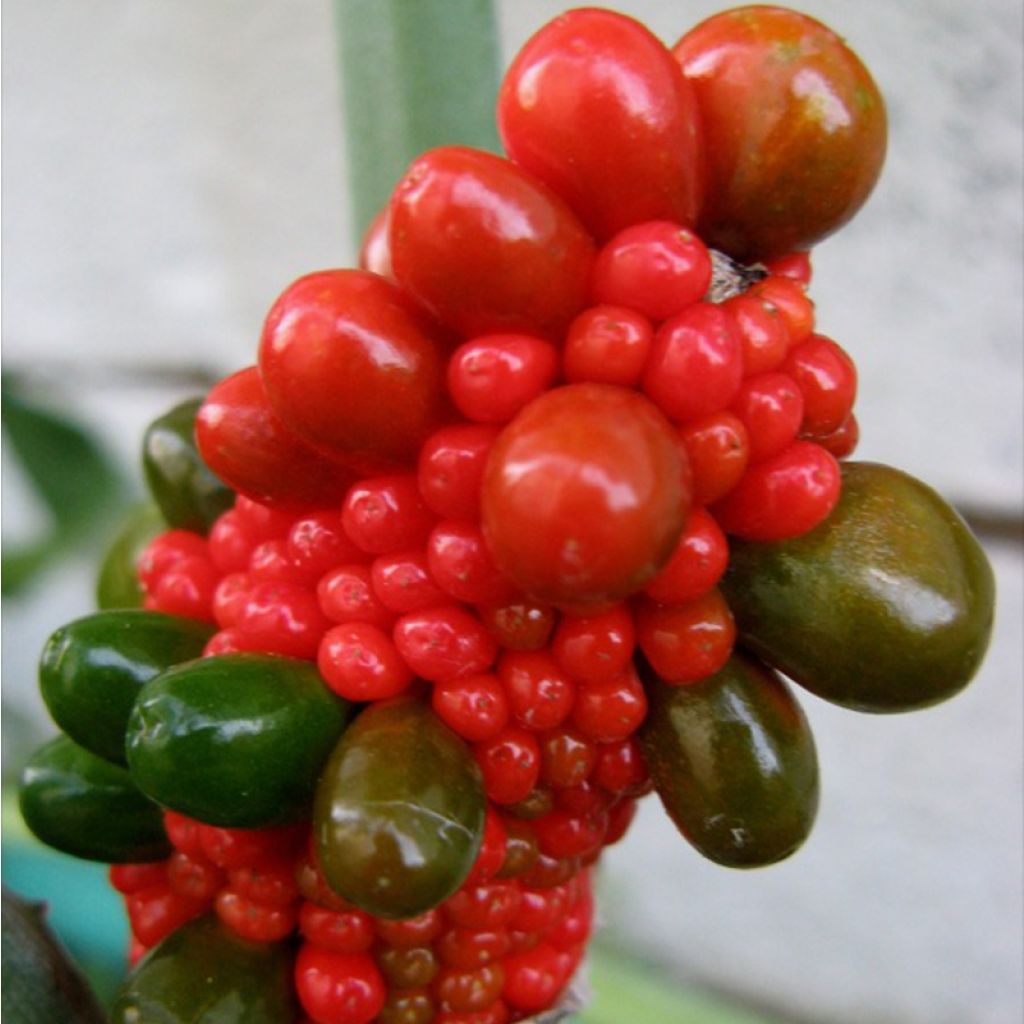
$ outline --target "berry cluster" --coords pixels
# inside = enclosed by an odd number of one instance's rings
[[[815,332],[807,249],[849,219],[870,192],[884,153],[884,109],[870,76],[834,33],[796,12],[753,6],[708,19],[669,50],[637,22],[605,10],[574,10],[541,29],[511,65],[499,94],[498,123],[509,159],[457,146],[432,150],[414,161],[367,235],[359,269],[317,271],[291,284],[266,315],[256,364],[219,382],[201,404],[176,409],[147,433],[146,473],[169,528],[149,540],[136,563],[142,608],[82,619],[54,635],[43,657],[43,696],[67,736],[39,756],[22,789],[34,829],[68,851],[114,862],[110,881],[126,898],[134,959],[157,964],[182,925],[211,912],[242,943],[295,944],[294,991],[310,1024],[505,1024],[557,1005],[583,956],[592,925],[591,866],[627,831],[639,798],[654,787],[687,840],[708,857],[737,867],[771,863],[794,852],[810,830],[818,800],[817,764],[808,725],[781,677],[733,647],[738,642],[816,692],[861,710],[901,710],[942,699],[971,678],[991,623],[991,579],[982,556],[935,494],[881,467],[840,468],[857,443],[856,369],[839,344]],[[886,579],[972,593],[939,645],[852,574],[850,557],[873,559]],[[136,836],[71,836],[53,796],[90,780],[96,821],[116,804],[138,816]],[[877,680],[865,655],[845,677],[833,651],[865,640],[859,623],[889,638]],[[911,573],[903,535],[907,523],[932,523],[934,542]],[[123,1020],[138,1019],[147,984],[130,982]],[[955,654],[955,669],[932,672],[934,650]]]
[[[362,270],[321,271],[298,280],[277,300],[264,327],[259,363],[216,386],[197,415],[197,437],[202,458],[240,494],[206,537],[174,529],[154,539],[139,561],[146,609],[216,622],[205,655],[256,651],[315,661],[327,687],[360,704],[415,694],[470,746],[481,771],[500,870],[508,828],[518,837],[510,881],[481,887],[480,863],[441,915],[431,909],[422,960],[444,969],[385,1006],[383,974],[395,951],[366,914],[312,893],[299,910],[290,861],[233,861],[209,852],[231,832],[198,823],[199,842],[174,818],[175,852],[158,887],[128,896],[136,943],[162,937],[150,919],[168,904],[167,929],[213,904],[222,921],[248,939],[279,940],[298,926],[306,942],[295,976],[306,1011],[321,1024],[387,1020],[512,1019],[550,1004],[568,980],[590,928],[575,896],[601,849],[622,836],[649,781],[635,736],[648,702],[635,665],[637,651],[668,684],[694,683],[719,671],[730,658],[737,630],[717,585],[728,564],[728,534],[761,541],[793,537],[821,523],[839,499],[839,458],[856,443],[854,364],[836,343],[815,333],[807,254],[782,255],[732,281],[733,296],[713,302],[712,278],[732,268],[683,222],[654,218],[626,225],[597,246],[573,210],[514,161],[449,146],[415,162],[364,245]],[[618,43],[672,58],[637,25],[610,13],[568,15],[579,34],[616,30]],[[488,220],[500,202],[555,223],[553,238],[531,227],[517,255]],[[514,64],[501,101],[513,158],[524,130],[514,124],[524,68]],[[455,909],[487,897],[502,905],[525,898],[528,909],[472,924]],[[482,273],[466,263],[465,246],[505,248]],[[504,272],[509,266],[538,285],[528,296]],[[457,206],[470,185],[486,197],[483,206]],[[321,1000],[312,976],[331,976],[331,999]],[[270,832],[253,848],[277,850],[278,832]],[[364,993],[359,1009],[345,1009],[351,991]]]

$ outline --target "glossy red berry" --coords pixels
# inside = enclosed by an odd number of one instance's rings
[[[653,327],[649,319],[641,313],[624,306],[597,305],[581,313],[570,326],[562,351],[562,372],[569,383],[593,382],[632,387],[640,381],[653,337]]]
[[[726,498],[714,507],[713,512],[723,530],[744,540],[773,541],[799,536],[816,526],[828,516],[838,501],[841,483],[840,471],[835,457],[818,445],[808,441],[797,440],[781,452],[751,467]]]
[[[401,286],[441,320],[466,338],[495,333],[518,332],[557,337],[585,304],[588,279],[593,257],[593,242],[572,211],[556,195],[508,160],[466,147],[450,146],[431,150],[414,161],[392,195],[390,241],[394,273]]]
[[[857,375],[854,363],[842,348],[830,339],[820,335],[815,335],[791,351],[783,367],[796,383],[803,397],[803,416],[800,428],[804,436],[825,437],[836,432],[848,419],[856,397]]]
[[[729,299],[721,305],[731,319],[741,344],[744,375],[765,373],[777,369],[786,357],[790,344],[789,330],[786,321],[777,307],[765,299],[748,292]]]
[[[260,342],[259,367],[271,404],[283,420],[310,444],[328,452],[360,472],[376,472],[414,461],[420,443],[441,423],[447,412],[442,388],[447,345],[401,290],[379,276],[357,270],[328,270],[302,277],[287,288],[268,313]]]
[[[475,746],[474,753],[483,774],[485,791],[489,799],[497,804],[515,804],[529,796],[539,778],[541,759],[540,750],[536,737],[530,732],[517,726],[510,725],[496,736]]]
[[[793,378],[785,373],[772,372],[753,375],[744,380],[730,407],[743,423],[746,428],[750,446],[750,462],[755,463],[779,452],[795,439],[805,415],[804,397]]]
[[[500,605],[516,597],[518,592],[511,582],[496,566],[480,529],[476,524],[450,520],[439,523],[432,532],[427,542],[427,555],[430,572],[437,585],[450,597],[470,604],[487,605]]]
[[[504,653],[499,660],[497,674],[507,695],[512,718],[518,725],[536,732],[553,729],[564,721],[571,710],[575,694],[574,684],[548,653],[543,651],[510,651]]]
[[[739,387],[743,371],[741,343],[731,320],[719,306],[701,302],[690,306],[664,323],[655,336],[643,378],[644,391],[669,419],[686,424],[724,408],[734,397]]]
[[[559,623],[552,641],[552,653],[559,666],[574,679],[593,681],[609,679],[619,675],[631,661],[635,645],[632,614],[627,604],[620,603],[601,613],[585,616],[564,616]]]
[[[592,682],[586,681],[579,684],[572,714],[572,722],[584,736],[600,743],[621,741],[632,735],[643,721],[647,710],[646,695],[633,667],[629,666],[618,676],[611,679]]]
[[[746,428],[735,414],[726,409],[703,417],[684,426],[680,433],[687,454],[692,476],[693,497],[696,504],[710,505],[718,501],[732,490],[743,476],[750,458],[750,443]]]
[[[328,505],[340,499],[352,480],[351,471],[309,445],[283,420],[271,405],[260,374],[256,367],[250,367],[225,378],[209,392],[196,417],[196,442],[203,460],[216,475],[236,491],[258,502],[277,507],[294,508]]]
[[[636,612],[639,645],[651,667],[663,681],[673,685],[696,682],[720,670],[729,658],[736,636],[734,620],[721,592],[715,589],[698,598],[682,604],[663,605],[646,599],[638,602]]]
[[[416,675],[434,682],[466,678],[485,671],[492,665],[497,654],[497,645],[479,619],[461,606],[448,604],[406,614],[396,622],[393,633],[395,644],[399,652]]]
[[[521,408],[548,388],[555,378],[558,367],[558,353],[550,342],[524,334],[502,334],[479,337],[465,343],[454,352],[448,364],[447,373],[448,390],[459,411],[468,419],[478,423],[501,424],[510,421]]]
[[[425,503],[434,513],[443,518],[473,521],[479,518],[480,492],[487,455],[499,432],[495,425],[459,423],[443,427],[429,437],[421,449],[418,462],[417,477],[420,492]]]
[[[578,384],[556,389],[535,400],[503,431],[489,457],[483,492],[483,530],[497,566],[531,597],[557,605],[583,607],[617,601],[640,587],[659,570],[678,538],[689,501],[680,446],[669,424],[651,403],[634,392],[606,385]]]
[[[500,137],[512,159],[563,197],[598,238],[607,238],[630,225],[656,219],[667,219],[693,226],[701,201],[703,179],[700,125],[691,88],[674,66],[668,50],[649,30],[635,20],[609,10],[586,8],[571,11],[548,23],[525,44],[506,73],[497,102]]]
[[[463,679],[452,679],[437,683],[432,691],[432,704],[436,713],[451,729],[468,742],[477,742],[492,738],[503,730],[509,719],[508,700],[505,691],[495,675],[482,674]]]
[[[330,689],[342,697],[355,702],[367,702],[395,697],[406,690],[413,681],[413,673],[400,654],[389,634],[377,626],[362,622],[351,622],[335,626],[323,634],[319,646],[317,662],[320,673]]]
[[[339,566],[321,577],[317,585],[317,595],[321,610],[329,620],[339,623],[366,623],[389,631],[395,615],[381,600],[374,587],[371,569],[366,565],[357,563]]]
[[[379,970],[371,957],[366,953],[348,954],[333,952],[307,942],[300,947],[295,966],[295,986],[302,1008],[315,1024],[370,1024],[378,1015],[384,1004],[386,996],[385,984]]]
[[[697,507],[691,510],[680,540],[666,565],[643,590],[646,595],[661,603],[680,603],[698,597],[716,585],[727,567],[729,554],[727,539],[715,520],[704,508]]]
[[[357,909],[338,911],[332,911],[307,900],[303,902],[298,915],[298,926],[305,939],[318,947],[338,953],[352,954],[365,952],[371,948],[376,938],[372,918],[367,914]]]
[[[436,519],[425,505],[420,495],[415,475],[396,475],[375,477],[358,482],[347,493],[342,510],[342,522],[349,539],[362,551],[373,554],[383,554],[415,547],[424,543]]]
[[[438,586],[431,573],[425,549],[413,549],[381,555],[371,565],[371,579],[375,595],[384,608],[397,615],[429,608],[449,602],[451,598]]]
[[[709,287],[711,276],[711,261],[707,248],[691,230],[670,221],[650,221],[625,228],[608,241],[598,253],[591,277],[591,297],[594,302],[632,308],[654,321],[667,320],[703,298]]]

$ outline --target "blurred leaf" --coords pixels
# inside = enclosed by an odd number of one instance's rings
[[[4,595],[16,592],[37,575],[48,563],[87,537],[123,499],[124,488],[120,474],[98,442],[80,425],[29,397],[15,381],[5,376],[0,384],[2,403],[0,410],[3,434],[32,488],[50,514],[53,525],[49,535],[15,548],[5,542],[2,563],[2,588]]]
[[[25,902],[4,889],[2,897],[2,957],[4,972],[0,1010],[5,1024],[103,1024],[105,1017],[94,995],[79,971],[53,936],[43,920],[43,905]]]
[[[439,145],[458,144],[497,151],[499,147],[494,115],[499,79],[499,53],[494,0],[335,0],[344,106],[347,154],[356,245],[410,162],[423,151]]]

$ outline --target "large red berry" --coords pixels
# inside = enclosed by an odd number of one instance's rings
[[[680,75],[664,45],[640,23],[612,11],[589,8],[567,12],[549,23],[528,41],[508,69],[498,99],[498,122],[502,140],[512,159],[564,197],[598,238],[606,238],[629,225],[660,218],[693,225],[700,203],[702,176],[699,121],[689,83]]]
[[[606,385],[582,384],[555,389],[533,402],[502,432],[489,457],[483,492],[483,529],[497,566],[530,596],[558,605],[584,607],[614,602],[641,587],[665,563],[681,531],[689,503],[681,448],[668,422],[649,402],[634,392]]]
[[[868,71],[835,33],[806,15],[779,7],[752,6],[712,16],[685,34],[673,51],[694,89],[702,118],[709,171],[708,200],[701,214],[700,232],[710,243],[740,258],[756,259],[808,248],[846,223],[867,199],[879,175],[886,148],[886,117],[884,103]]]
[[[265,504],[289,508],[327,505],[339,500],[352,481],[351,472],[336,461],[315,450],[288,425],[271,405],[257,367],[250,367],[227,377],[210,391],[196,416],[196,441],[203,460],[217,476],[239,493]]]
[[[260,344],[260,369],[271,402],[283,420],[310,443],[329,452],[359,470],[372,471],[414,461],[420,443],[439,425],[445,413],[443,380],[446,346],[398,287],[375,275],[356,270],[334,270],[311,274],[296,281],[279,298],[267,316]]]
[[[503,332],[520,332],[559,336],[572,318],[584,307],[594,244],[574,214],[556,195],[510,162],[488,153],[462,147],[449,146],[429,151],[414,162],[396,188],[391,201],[391,247],[394,272],[401,285],[445,323],[466,337]],[[389,413],[391,403],[383,402],[380,409]]]
[[[382,1009],[386,996],[386,989],[379,970],[371,957],[365,953],[351,954],[338,953],[306,942],[301,946],[295,965],[295,982],[299,1000],[305,1013],[317,1024],[370,1024]]]

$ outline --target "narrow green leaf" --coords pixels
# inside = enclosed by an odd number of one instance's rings
[[[438,145],[457,144],[495,151],[499,148],[494,113],[499,77],[499,52],[494,0],[335,0],[353,221],[356,245],[410,162],[423,151]]]
[[[53,524],[49,533],[19,547],[5,546],[3,561],[3,593],[12,593],[29,581],[54,557],[89,534],[123,498],[123,481],[113,462],[100,445],[82,426],[33,399],[14,380],[3,378],[0,413],[3,434],[31,486],[49,513]]]

